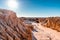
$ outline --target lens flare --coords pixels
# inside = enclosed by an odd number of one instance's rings
[[[8,0],[7,2],[7,6],[11,9],[15,9],[18,8],[18,2],[15,0]]]

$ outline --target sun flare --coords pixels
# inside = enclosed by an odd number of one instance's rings
[[[15,9],[18,8],[18,4],[16,0],[8,0],[7,2],[7,6],[11,9]]]

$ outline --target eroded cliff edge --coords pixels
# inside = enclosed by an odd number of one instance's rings
[[[0,40],[2,39],[3,40],[32,40],[32,32],[31,28],[30,28],[21,21],[16,15],[16,13],[10,10],[0,9]]]

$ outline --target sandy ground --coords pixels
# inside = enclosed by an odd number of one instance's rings
[[[34,29],[37,31],[33,31],[33,34],[37,40],[60,40],[60,32],[57,32],[57,31],[43,26],[39,23],[32,23],[33,26],[34,24]]]

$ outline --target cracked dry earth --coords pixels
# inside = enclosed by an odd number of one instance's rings
[[[43,26],[39,23],[32,23],[33,26],[34,24],[34,29],[37,30],[33,32],[33,34],[37,40],[60,40],[60,32],[57,32],[57,31]]]

